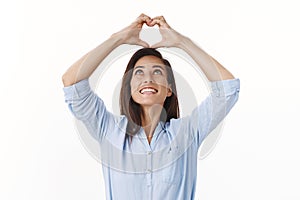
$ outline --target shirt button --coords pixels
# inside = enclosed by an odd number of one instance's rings
[[[150,151],[149,150],[147,154],[150,155],[153,153]]]
[[[151,169],[147,169],[147,173],[151,173],[153,171]]]

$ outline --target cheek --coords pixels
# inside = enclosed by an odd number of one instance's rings
[[[168,86],[168,82],[166,78],[164,77],[156,77],[158,78],[154,81],[158,84],[166,87]]]
[[[133,79],[130,81],[131,93],[132,93],[137,90],[138,86],[139,85],[137,80]]]

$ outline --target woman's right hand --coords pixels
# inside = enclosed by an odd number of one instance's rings
[[[181,42],[185,39],[185,37],[170,27],[170,25],[168,24],[163,16],[159,16],[154,18],[153,18],[149,24],[147,24],[151,27],[158,25],[160,33],[161,33],[162,39],[161,41],[151,46],[152,48],[167,47],[179,47]]]
[[[145,47],[149,47],[149,44],[146,42],[140,39],[140,32],[144,23],[148,24],[151,22],[151,18],[148,16],[144,14],[141,14],[132,24],[118,32],[113,34],[112,37],[117,37],[121,38],[123,44],[139,45]]]

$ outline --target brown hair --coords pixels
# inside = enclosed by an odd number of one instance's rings
[[[176,88],[174,75],[169,61],[163,58],[160,52],[153,48],[142,48],[133,54],[133,55],[129,61],[126,69],[123,76],[122,81],[122,85],[120,93],[120,111],[121,115],[125,115],[128,120],[126,131],[126,138],[129,135],[133,135],[137,133],[140,128],[142,124],[141,116],[142,112],[141,106],[134,101],[131,96],[131,90],[130,83],[132,76],[134,67],[137,61],[141,58],[145,56],[154,56],[161,59],[166,66],[167,74],[167,82],[171,85],[172,93],[171,97],[167,97],[163,105],[164,109],[161,113],[160,120],[164,121],[169,122],[171,118],[179,118],[179,108]]]

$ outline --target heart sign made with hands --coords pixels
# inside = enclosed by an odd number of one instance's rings
[[[114,35],[119,34],[121,34],[125,44],[139,45],[145,47],[157,48],[162,47],[178,47],[178,45],[180,41],[183,36],[170,27],[163,16],[159,16],[152,18],[144,14],[141,14],[133,23],[119,32],[114,34]],[[158,42],[150,46],[149,44],[140,38],[140,33],[144,24],[148,27],[154,27],[156,24],[159,28],[159,31],[161,35],[161,41]]]

